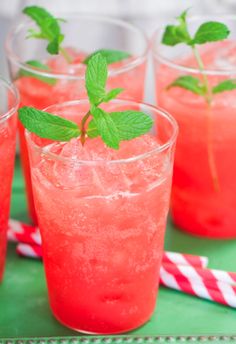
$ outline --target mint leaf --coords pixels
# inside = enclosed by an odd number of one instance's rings
[[[129,53],[117,50],[105,49],[102,49],[98,50],[86,57],[86,58],[84,61],[85,64],[88,64],[89,60],[95,55],[98,53],[100,53],[106,60],[107,64],[110,64],[121,61],[130,57],[131,56]]]
[[[150,130],[154,123],[151,117],[146,114],[145,113],[133,110],[126,110],[128,111],[118,112],[114,112],[110,113],[110,115],[118,131],[120,141],[121,140],[130,140],[134,138],[138,137],[146,133]]]
[[[106,94],[103,99],[103,102],[109,102],[111,100],[116,98],[120,93],[124,91],[124,89],[122,88],[117,88],[113,89]]]
[[[58,141],[68,141],[73,138],[80,136],[80,131],[76,123],[43,111],[37,110],[31,107],[23,107],[19,109],[19,119],[26,129],[40,137]]]
[[[236,79],[228,79],[230,80],[225,80],[221,82],[217,85],[214,88],[213,86],[212,92],[215,94],[227,91],[230,91],[236,89]]]
[[[192,40],[191,39],[187,27],[186,18],[187,14],[187,10],[180,15],[177,19],[180,23],[177,25],[167,25],[164,32],[162,39],[162,43],[169,46],[174,46],[180,43],[187,43]]]
[[[222,23],[218,22],[210,21],[212,22],[207,22],[202,24],[198,29],[194,36],[194,37],[189,44],[191,45],[198,44],[204,44],[210,42],[220,41],[225,39],[226,38],[227,38],[230,33],[230,31],[226,25]]]
[[[187,76],[182,76],[173,81],[169,86],[168,84],[167,90],[173,87],[180,87],[188,90],[196,94],[200,95],[204,95],[205,93],[205,88],[204,86],[199,79],[189,75]]]
[[[24,8],[23,13],[30,17],[37,25],[41,31],[38,32],[32,29],[29,30],[29,37],[33,37],[39,39],[44,39],[48,41],[47,50],[50,54],[58,54],[59,52],[60,45],[64,38],[64,36],[61,32],[59,22],[61,20],[54,17],[48,11],[41,7],[35,6],[31,6]]]
[[[110,115],[100,108],[92,107],[91,110],[96,127],[102,139],[108,147],[110,147],[114,149],[119,149],[119,136],[117,128]]]
[[[133,110],[128,110],[121,112],[113,112],[109,113],[110,116],[116,127],[118,132],[118,136],[120,141],[126,140],[130,140],[139,136],[143,135],[149,131],[153,125],[153,119],[145,113]],[[91,120],[88,127],[88,137],[93,138],[99,136],[99,132],[96,125],[95,121]]]
[[[96,106],[100,104],[103,100],[106,95],[106,91],[105,88],[107,80],[108,74],[106,59],[100,54],[99,53],[95,55],[89,60],[88,65],[86,70],[85,79],[86,88],[90,103]]]
[[[42,75],[36,74],[33,72],[28,71],[24,69],[20,69],[18,75],[18,77],[22,77],[24,76],[28,77],[32,77],[53,86],[56,82],[56,79],[54,78],[50,78]],[[50,72],[50,67],[44,64],[39,61],[35,60],[29,60],[31,61],[27,61],[26,64],[33,67],[37,70],[37,69],[43,71]]]

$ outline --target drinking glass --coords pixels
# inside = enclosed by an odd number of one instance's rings
[[[142,101],[144,90],[144,80],[148,46],[148,42],[144,33],[136,27],[124,21],[103,17],[87,15],[64,15],[66,22],[61,22],[62,31],[65,35],[64,46],[75,61],[69,65],[62,56],[51,57],[47,52],[45,40],[26,39],[28,29],[34,27],[32,21],[25,19],[16,24],[9,34],[6,43],[6,48],[11,76],[20,92],[21,101],[20,106],[32,106],[41,109],[53,104],[75,99],[81,99],[86,97],[84,77],[85,73],[86,65],[82,63],[86,55],[90,54],[100,49],[110,49],[123,51],[128,53],[132,56],[124,61],[113,63],[109,67],[108,89],[118,87],[122,87],[124,90],[121,95],[122,98],[128,98]],[[20,124],[20,139],[21,157],[26,186],[29,213],[32,220],[37,223],[34,204],[32,194],[32,190],[27,149],[24,137],[24,130]],[[27,64],[26,61],[38,60],[50,67],[50,71],[37,69]]]
[[[125,332],[141,326],[150,318],[154,310],[158,290],[160,265],[162,260],[164,238],[171,186],[173,158],[177,129],[176,121],[163,111],[151,106],[131,101],[117,100],[103,106],[106,111],[140,110],[153,117],[156,125],[150,133],[129,141],[122,142],[118,151],[107,148],[99,138],[87,140],[83,147],[78,139],[74,139],[67,143],[50,142],[26,131],[31,167],[33,189],[36,208],[42,239],[43,254],[50,304],[54,316],[64,325],[80,332],[103,334]],[[79,122],[89,108],[88,100],[82,100],[50,106],[45,111]]]
[[[18,93],[15,87],[4,80],[0,78],[0,192],[0,262],[0,281],[2,280],[3,276],[5,261],[7,242],[7,232],[9,216],[10,206],[11,188],[14,166],[15,151],[17,119],[17,109],[19,102],[19,98]]]
[[[204,22],[215,20],[225,23],[232,30],[228,40],[208,44],[198,48],[205,68],[204,72],[200,72],[190,47],[182,44],[172,47],[165,46],[160,42],[163,34],[163,28],[159,29],[154,36],[153,43],[153,56],[155,68],[156,90],[158,105],[170,112],[178,122],[180,130],[177,143],[174,170],[171,210],[174,223],[179,227],[190,234],[212,238],[236,238],[236,177],[236,90],[213,94],[209,102],[201,96],[193,93],[186,89],[178,87],[168,87],[175,79],[181,76],[189,76],[193,78],[199,78],[200,82],[206,80],[211,88],[226,80],[236,78],[236,61],[235,57],[236,47],[236,16],[209,16],[203,16],[190,18],[188,23],[191,34]]]

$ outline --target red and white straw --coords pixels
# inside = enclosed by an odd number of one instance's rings
[[[174,252],[165,251],[163,257],[163,263],[171,263],[186,266],[202,267],[206,267],[208,264],[208,258],[203,256],[199,256],[187,254],[178,253]]]
[[[42,258],[42,249],[40,245],[33,245],[21,243],[18,243],[16,249],[16,251],[20,256],[33,258],[40,259]]]
[[[191,265],[187,266],[176,264],[170,264],[164,263],[165,269],[167,272],[175,276],[189,278],[187,279],[197,280],[201,279],[205,281],[207,281],[213,283],[216,281],[218,281],[229,284],[229,285],[236,286],[236,273],[213,269],[202,268],[190,266]]]
[[[41,245],[41,238],[40,233],[38,227],[31,226],[12,219],[9,221],[8,228],[8,240],[10,241],[17,242],[21,242],[29,244],[37,245]]]
[[[196,268],[191,267],[191,273],[189,276],[185,266],[169,266],[163,264],[161,268],[160,275],[160,283],[165,286],[186,293],[202,298],[236,308],[236,284],[233,285],[228,283],[223,282],[216,277],[209,279],[202,277],[199,273]],[[203,269],[202,273],[212,274],[212,270],[208,269]],[[220,273],[229,274],[229,278],[231,278],[232,273],[228,273],[223,271],[218,271],[216,271]],[[180,270],[175,272],[172,270]]]

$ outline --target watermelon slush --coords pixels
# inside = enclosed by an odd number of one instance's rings
[[[194,58],[190,55],[174,61],[174,65],[160,62],[156,54],[154,59],[156,74],[157,100],[159,105],[172,113],[179,125],[180,131],[177,143],[174,171],[171,210],[174,223],[179,227],[191,234],[212,238],[236,238],[236,215],[235,211],[236,201],[236,184],[235,177],[236,171],[235,146],[236,142],[235,109],[236,90],[215,94],[211,106],[208,106],[203,98],[187,90],[179,88],[165,89],[168,85],[181,75],[189,75],[201,77],[195,68],[197,67]],[[235,42],[227,41],[208,45],[200,51],[205,66],[208,70],[208,81],[213,86],[226,79],[234,77],[232,70],[236,70],[236,63],[235,58],[236,46]],[[193,72],[189,72],[185,67],[191,67]]]
[[[44,261],[50,304],[55,317],[66,326],[82,332],[103,334],[125,332],[140,326],[149,319],[154,310],[159,282],[159,272],[163,250],[164,235],[169,202],[172,174],[173,151],[176,134],[176,125],[170,118],[153,108],[141,104],[140,110],[155,116],[158,123],[158,137],[151,133],[132,140],[122,142],[118,151],[107,148],[100,138],[86,141],[83,148],[78,138],[66,143],[46,142],[28,133],[27,137],[31,166],[34,196],[42,239]],[[88,109],[83,103],[53,106],[48,111],[74,120],[79,117],[82,106],[84,115]],[[140,105],[130,102],[112,102],[117,111],[129,108],[138,109]]]
[[[3,277],[5,259],[7,242],[7,233],[9,214],[10,209],[11,187],[14,168],[15,150],[17,119],[16,115],[18,102],[18,96],[15,89],[2,80],[0,82],[0,99],[1,103],[0,118],[0,191],[1,189],[0,196],[0,282]],[[4,106],[4,105],[8,99],[8,104]]]

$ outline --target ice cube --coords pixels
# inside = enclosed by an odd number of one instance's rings
[[[149,135],[145,135],[141,137],[130,141],[123,141],[120,146],[120,150],[115,150],[108,148],[100,138],[89,140],[86,141],[83,147],[79,139],[72,139],[70,142],[50,145],[46,148],[51,152],[58,154],[58,159],[53,162],[53,167],[52,171],[48,167],[48,173],[51,173],[50,180],[53,179],[56,186],[64,189],[77,188],[79,194],[85,197],[96,196],[101,196],[118,197],[124,193],[139,191],[147,184],[152,182],[159,178],[159,174],[164,173],[162,170],[163,164],[163,156],[156,154],[144,159],[136,159],[132,162],[118,161],[116,160],[131,158],[149,151],[157,146],[157,140]]]

